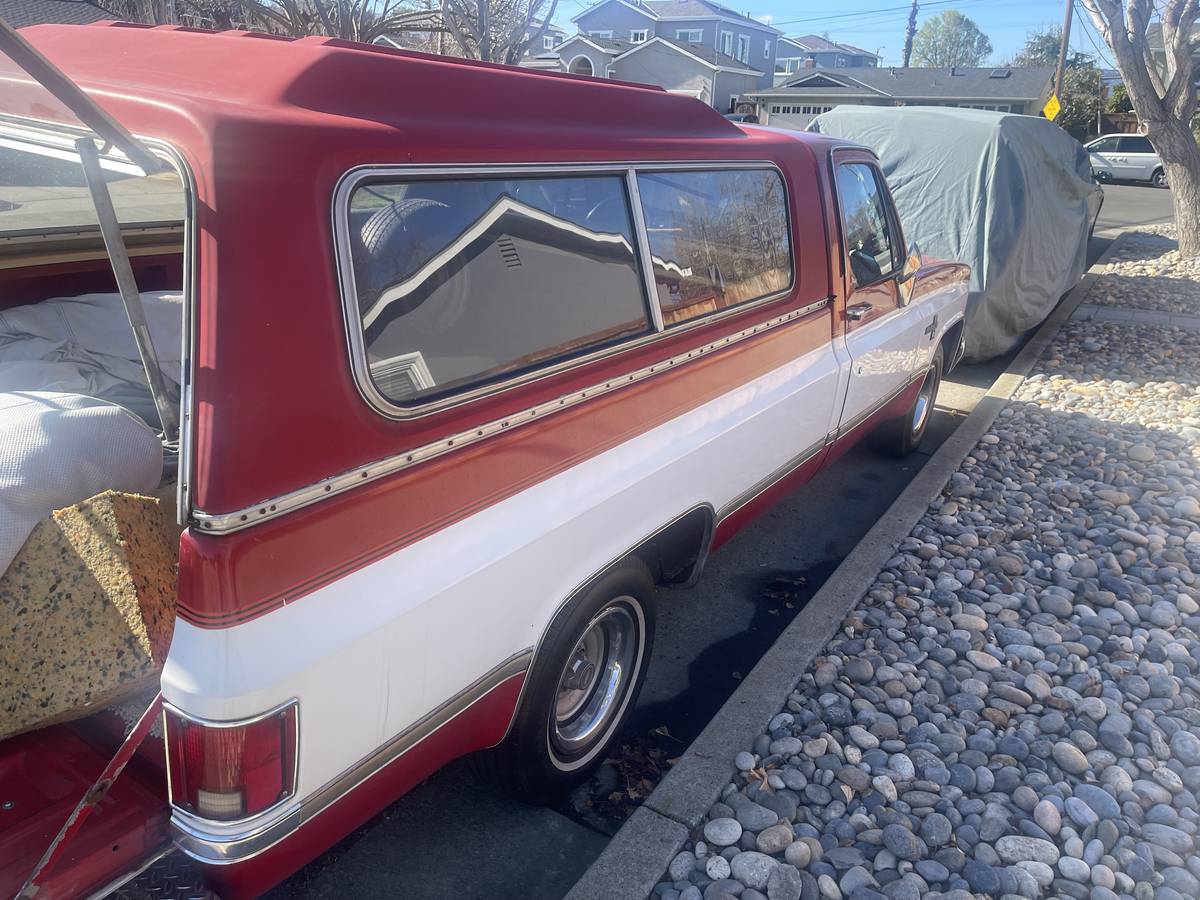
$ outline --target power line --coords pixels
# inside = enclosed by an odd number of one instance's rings
[[[774,26],[850,19],[858,17],[871,17],[891,13],[902,13],[905,17],[910,9],[910,3],[901,6],[877,8],[823,16],[817,16],[798,19],[773,22]],[[964,2],[981,2],[981,0],[933,0],[933,2],[922,3],[922,9],[952,5],[960,5]]]
[[[1086,11],[1080,8],[1079,3],[1075,4],[1077,14],[1084,26],[1081,30],[1087,38],[1089,42],[1096,51],[1098,58],[1112,69],[1118,68],[1108,57],[1105,52],[1099,45],[1090,30],[1092,24],[1086,16]]]

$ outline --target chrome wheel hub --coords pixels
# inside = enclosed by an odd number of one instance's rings
[[[550,742],[556,753],[565,756],[576,754],[588,747],[620,713],[636,675],[641,645],[640,622],[623,602],[604,607],[591,621],[569,657],[560,675],[550,727]]]
[[[924,427],[934,403],[937,386],[935,378],[935,368],[930,367],[915,403],[912,420],[912,432],[913,436],[919,435]]]

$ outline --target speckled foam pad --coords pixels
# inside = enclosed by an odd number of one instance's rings
[[[0,738],[88,714],[154,684],[169,647],[175,614],[177,544],[158,499],[138,495],[108,492],[55,512],[36,527],[0,580]]]

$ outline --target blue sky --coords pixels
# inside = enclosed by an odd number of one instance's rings
[[[881,53],[885,65],[900,64],[909,3],[905,0],[741,0],[722,0],[730,7],[769,21],[788,35],[825,34],[832,40],[845,42]],[[994,48],[991,63],[1004,62],[1023,46],[1027,32],[1062,23],[1064,9],[1063,0],[927,0],[921,3],[918,24],[944,10],[955,9],[972,19],[989,38]],[[1072,47],[1095,55],[1095,49],[1088,36],[1103,48],[1077,2],[1075,22],[1072,32]],[[573,34],[575,27],[569,20],[590,5],[590,0],[561,0],[554,20]]]

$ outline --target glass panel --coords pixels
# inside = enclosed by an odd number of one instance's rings
[[[1155,152],[1151,143],[1147,137],[1141,136],[1130,136],[1120,138],[1120,151],[1127,153],[1153,153]]]
[[[0,241],[21,234],[51,235],[57,233],[77,241],[84,237],[78,233],[81,229],[95,229],[95,243],[99,243],[97,217],[78,156],[75,152],[0,135]],[[119,220],[124,225],[173,227],[181,230],[184,211],[184,195],[178,176],[172,171],[145,176],[134,166],[118,161],[102,160],[101,164]]]
[[[1088,148],[1090,152],[1104,153],[1109,152],[1115,152],[1117,145],[1117,138],[1107,138],[1091,144]]]
[[[640,173],[638,179],[653,265],[656,289],[665,324],[670,325],[786,290],[793,279],[784,188],[779,174],[771,169],[656,173]]]
[[[357,297],[368,360],[376,387],[391,401],[421,400],[490,381],[648,331],[645,294],[635,255],[635,239],[623,178],[615,176],[431,180],[369,184],[355,189],[349,211]]]
[[[895,269],[895,258],[884,197],[871,166],[859,163],[838,166],[838,191],[851,272],[855,286],[862,286],[878,280]]]

